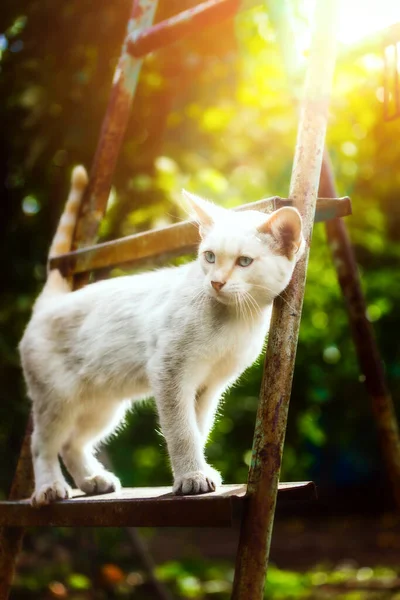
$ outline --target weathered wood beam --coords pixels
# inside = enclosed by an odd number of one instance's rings
[[[176,224],[157,230],[153,230],[84,248],[56,257],[50,261],[49,268],[57,268],[66,276],[114,266],[126,263],[136,266],[142,264],[151,258],[160,257],[164,259],[194,251],[199,241],[198,230],[194,222],[189,221]],[[332,199],[319,198],[317,206],[316,220],[323,221],[351,214],[351,203],[348,197]],[[268,212],[283,206],[289,206],[293,204],[291,200],[275,197],[242,206],[236,210],[258,210]]]

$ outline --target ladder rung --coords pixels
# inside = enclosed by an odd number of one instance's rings
[[[194,223],[188,221],[169,226],[161,229],[144,232],[88,247],[64,254],[50,260],[50,267],[59,269],[65,276],[114,266],[126,263],[136,266],[145,263],[148,259],[156,257],[170,258],[174,256],[186,254],[194,251],[199,241],[198,230]],[[319,199],[317,203],[316,222],[344,216],[351,214],[351,200],[347,197],[334,199]],[[236,210],[245,210],[254,209],[267,212],[283,206],[293,205],[291,200],[275,197],[241,206]]]
[[[128,36],[127,45],[127,49],[129,53],[136,57],[142,57],[148,53],[175,42],[184,37],[192,33],[196,33],[201,30],[234,16],[241,8],[250,8],[262,2],[259,0],[249,0],[245,3],[240,0],[207,0],[207,1],[179,13],[135,35]]]
[[[224,485],[215,492],[196,496],[173,496],[170,487],[148,488],[124,488],[118,493],[107,494],[100,496],[86,496],[76,489],[72,499],[55,503],[49,506],[34,509],[28,500],[0,502],[0,526],[21,527],[41,526],[80,527],[111,527],[134,526],[153,527],[229,527],[239,520],[245,503],[246,485]],[[278,506],[314,500],[316,495],[314,482],[279,483]]]

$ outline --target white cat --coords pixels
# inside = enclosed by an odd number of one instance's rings
[[[71,490],[60,470],[59,454],[78,488],[90,495],[118,490],[121,482],[95,458],[95,448],[116,429],[133,401],[154,396],[173,469],[175,494],[197,494],[213,491],[221,482],[220,474],[206,463],[204,449],[221,395],[260,354],[268,328],[273,299],[285,289],[305,245],[300,214],[294,208],[283,208],[269,215],[256,211],[232,212],[185,192],[183,192],[200,227],[201,241],[197,259],[186,265],[98,282],[71,293],[70,286],[57,270],[51,270],[20,344],[22,364],[33,409],[34,427],[32,446],[35,482],[32,504],[38,506],[69,497]],[[73,171],[70,195],[49,254],[55,256],[69,250],[81,197],[87,182],[87,174],[81,166]]]

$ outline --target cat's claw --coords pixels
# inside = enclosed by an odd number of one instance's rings
[[[221,475],[213,468],[209,467],[206,471],[196,471],[187,473],[180,477],[176,477],[174,482],[173,491],[176,495],[194,495],[212,492],[214,492],[218,486],[220,486],[222,482]]]
[[[50,484],[46,484],[41,486],[32,494],[31,499],[31,503],[33,507],[38,507],[46,505],[58,501],[70,498],[72,493],[70,486],[65,482],[59,481],[55,481]]]
[[[114,492],[118,492],[121,488],[121,484],[118,478],[114,474],[107,471],[105,471],[86,478],[79,483],[79,488],[88,495],[93,495],[109,493]]]

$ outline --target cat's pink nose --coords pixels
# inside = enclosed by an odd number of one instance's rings
[[[213,288],[217,291],[220,291],[225,284],[227,282],[223,282],[211,281],[211,284]]]

